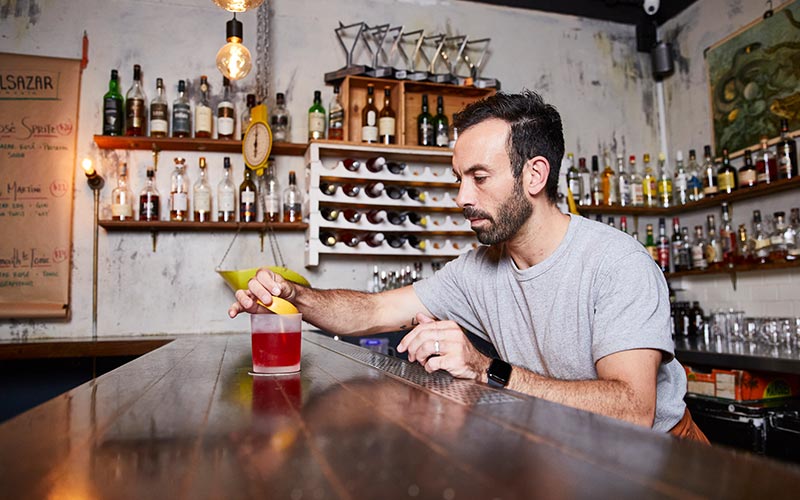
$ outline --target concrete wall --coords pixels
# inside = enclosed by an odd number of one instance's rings
[[[448,0],[272,0],[272,63],[269,70],[273,89],[286,90],[293,119],[292,140],[304,141],[306,114],[314,89],[322,89],[325,103],[331,98],[331,88],[324,85],[322,74],[343,65],[343,57],[332,31],[338,20],[400,23],[406,27],[492,37],[492,52],[484,72],[501,80],[505,90],[536,89],[561,110],[565,124],[567,148],[578,156],[595,154],[602,148],[633,154],[657,151],[658,139],[655,93],[647,56],[635,53],[635,34],[632,26]],[[201,74],[209,75],[214,93],[219,91],[221,78],[214,65],[215,54],[224,41],[224,24],[231,17],[208,0],[12,0],[0,6],[0,51],[49,56],[80,58],[81,34],[86,29],[90,38],[89,65],[83,75],[78,148],[79,157],[92,156],[99,160],[99,171],[114,184],[113,165],[123,160],[132,166],[133,191],[141,190],[146,165],[152,161],[148,152],[101,152],[94,148],[91,136],[101,130],[101,101],[111,68],[119,68],[124,90],[130,85],[133,63],[142,64],[146,92],[153,97],[156,76],[165,78],[170,102],[174,98],[177,79],[197,80]],[[233,296],[214,271],[232,238],[233,234],[163,233],[158,238],[158,250],[153,252],[149,234],[100,231],[99,330],[100,336],[234,331],[248,329],[247,319],[228,320],[225,312]],[[76,164],[71,320],[65,321],[0,321],[0,338],[79,337],[91,335],[92,196]],[[304,272],[316,286],[365,288],[374,263],[394,268],[407,262],[388,259],[324,258],[319,268],[303,269],[303,234],[282,232],[279,236],[287,266]],[[226,268],[249,267],[274,261],[268,250],[262,254],[257,234],[241,234],[225,264]],[[244,24],[245,42],[255,53],[256,13],[252,12],[239,16]],[[167,191],[173,153],[161,154],[158,182],[162,195]],[[285,180],[289,169],[302,170],[302,158],[282,157],[277,160],[280,179]],[[211,181],[214,186],[221,177],[222,154],[208,154]],[[196,179],[197,154],[186,153],[192,179]],[[255,81],[252,76],[235,87],[241,97]],[[706,127],[706,116],[690,114],[695,129]],[[714,25],[717,14],[704,6],[702,16]],[[242,160],[234,157],[235,177],[241,179]],[[706,90],[701,81],[688,92],[702,96]],[[104,204],[109,202],[111,185],[102,193]]]
[[[732,0],[703,0],[695,3],[662,28],[662,38],[672,42],[677,53],[675,74],[665,81],[666,121],[671,150],[696,148],[701,155],[703,145],[711,143],[711,117],[706,63],[703,54],[706,48],[723,39],[762,16],[767,4],[763,2]],[[731,280],[725,276],[709,276],[683,279],[673,285],[684,290],[678,293],[679,300],[700,300],[707,310],[715,308],[733,308],[754,316],[800,316],[800,273],[792,270],[740,274],[736,290],[732,288]],[[800,206],[800,198],[795,191],[764,198],[737,203],[732,209],[732,216],[736,227],[745,222],[750,232],[753,209],[760,209],[763,216],[781,210],[788,216],[790,208]],[[690,227],[704,223],[706,212],[689,214],[681,223]],[[718,222],[721,214],[717,209],[715,213]],[[737,160],[733,163],[738,169],[741,160]],[[775,2],[776,8],[785,2]]]

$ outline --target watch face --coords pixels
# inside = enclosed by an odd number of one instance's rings
[[[493,359],[487,372],[488,379],[493,381],[504,387],[508,384],[513,366],[499,359]]]
[[[255,122],[247,131],[242,145],[243,151],[244,159],[248,166],[253,167],[257,167],[265,164],[271,149],[271,135],[267,125],[261,122]]]

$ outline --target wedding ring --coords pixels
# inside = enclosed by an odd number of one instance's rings
[[[434,343],[434,353],[437,355],[441,354],[440,353],[440,344],[438,338]]]

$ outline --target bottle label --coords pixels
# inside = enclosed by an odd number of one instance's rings
[[[123,118],[122,101],[120,100],[108,97],[109,98],[104,98],[104,106],[103,111],[104,115],[103,122],[103,135],[121,135],[123,132]]]
[[[688,179],[685,173],[680,172],[676,173],[674,183],[674,191],[681,193],[688,191]]]
[[[159,216],[159,201],[157,196],[142,195],[140,199],[140,220],[158,220]]]
[[[242,191],[241,194],[241,203],[246,204],[251,204],[255,202],[255,192],[253,191],[248,190],[246,191]]]
[[[656,197],[657,191],[656,182],[655,178],[651,177],[649,178],[645,178],[642,186],[643,196],[647,199],[651,199]]]
[[[368,111],[367,113],[366,126],[373,127],[376,125],[376,115],[375,111]]]
[[[175,103],[173,106],[173,135],[180,134],[188,135],[191,134],[191,109],[189,103]]]
[[[433,135],[433,127],[432,123],[428,122],[424,122],[419,125],[418,135],[419,133],[418,144],[424,146],[431,146],[434,144]]]
[[[195,212],[211,212],[211,193],[204,191],[199,191],[194,193],[194,208]]]
[[[396,121],[394,117],[381,117],[379,120],[379,136],[395,136],[395,129]]]
[[[579,202],[580,200],[580,179],[576,178],[571,178],[568,182],[568,186],[572,194],[573,199]]]
[[[125,218],[132,218],[133,214],[133,207],[129,204],[122,203],[120,204],[112,204],[111,209],[113,217],[118,219]]]
[[[670,253],[670,246],[667,244],[659,244],[657,251],[657,261],[659,264],[659,266],[669,271]]]
[[[447,128],[443,126],[439,126],[437,130],[436,137],[436,145],[439,147],[447,147],[449,143],[449,137]]]
[[[156,102],[151,104],[150,113],[150,134],[161,134],[166,135],[168,132],[168,107],[166,103],[160,103]]]
[[[230,102],[224,101],[217,106],[217,117],[218,135],[227,137],[231,137],[235,130],[235,114],[233,106]]]
[[[738,178],[739,178],[739,182],[740,186],[754,186],[757,182],[757,177],[755,169],[747,169],[745,170],[740,170]]]
[[[145,113],[144,100],[139,98],[132,98],[127,100],[126,105],[126,120],[129,128],[142,128],[144,124],[144,117]]]
[[[718,184],[718,189],[721,191],[733,191],[735,188],[735,178],[733,172],[725,172],[718,174],[717,178]]]
[[[778,161],[778,170],[779,178],[782,179],[791,178],[793,173],[792,156],[791,146],[788,141],[781,147],[779,144],[778,151],[779,156]]]
[[[188,198],[186,193],[182,192],[171,193],[171,211],[179,211],[183,212],[188,210]]]
[[[582,204],[590,205],[591,199],[591,179],[589,174],[580,174],[580,197]]]
[[[325,114],[319,111],[309,112],[308,122],[309,132],[309,137],[313,139],[324,139],[325,127]]]
[[[329,128],[343,128],[344,114],[344,110],[341,108],[335,108],[330,111]]]
[[[619,193],[620,203],[625,204],[631,204],[631,197],[630,184],[627,178],[623,177],[620,177],[619,182]],[[573,191],[573,197],[578,195]]]
[[[707,267],[707,262],[705,258],[704,249],[702,245],[693,245],[691,251],[692,268],[698,268],[702,269]]]
[[[267,195],[265,200],[266,210],[268,214],[276,214],[280,213],[280,209],[281,203],[280,196],[276,193],[272,193]]]
[[[207,106],[196,106],[196,132],[199,133],[203,132],[209,134],[211,133],[213,120],[212,115],[211,108]]]
[[[233,192],[226,192],[219,195],[219,210],[223,212],[233,212],[235,209],[235,197]]]
[[[378,138],[378,127],[374,126],[362,126],[362,142],[377,142]]]
[[[630,186],[631,196],[631,200],[633,205],[642,205],[644,202],[643,192],[642,189],[642,185],[638,184],[631,184]]]

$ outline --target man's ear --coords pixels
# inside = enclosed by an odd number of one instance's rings
[[[522,172],[523,180],[523,186],[530,196],[536,196],[545,191],[547,181],[550,171],[550,166],[548,160],[542,156],[537,156],[528,160],[525,165]]]

